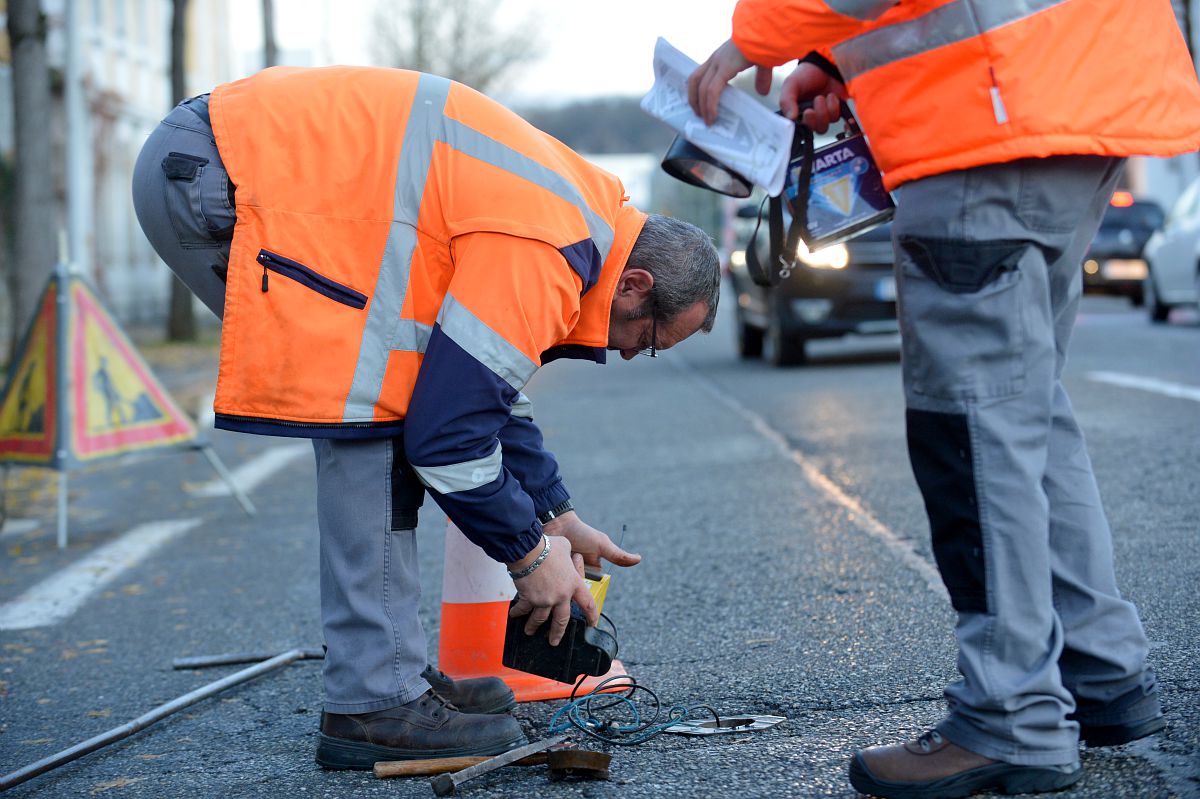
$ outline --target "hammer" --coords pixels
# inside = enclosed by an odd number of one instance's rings
[[[485,761],[454,773],[442,773],[430,781],[436,796],[445,796],[453,794],[458,786],[469,780],[513,763],[535,753],[543,752],[563,742],[567,736],[560,734],[514,749]]]
[[[460,756],[456,757],[392,761],[377,761],[373,768],[374,776],[380,779],[400,777],[435,776],[439,774],[456,772],[492,759],[485,756]],[[512,763],[513,766],[533,766],[547,763],[547,753],[536,753]]]

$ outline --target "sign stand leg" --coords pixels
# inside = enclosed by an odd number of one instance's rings
[[[59,472],[58,501],[58,515],[57,544],[60,551],[68,546],[68,532],[67,528],[68,514],[67,502],[68,496],[68,473],[65,466]]]
[[[256,508],[248,497],[236,484],[231,474],[216,454],[210,444],[201,445],[201,449],[220,478],[228,487],[247,515],[252,517],[256,515]]]

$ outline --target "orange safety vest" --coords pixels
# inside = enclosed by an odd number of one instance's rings
[[[217,146],[236,193],[237,222],[231,246],[215,409],[219,428],[310,437],[384,436],[400,431],[434,323],[458,346],[518,391],[548,356],[584,351],[602,362],[615,284],[646,216],[625,202],[623,184],[508,110],[467,87],[439,77],[394,69],[339,67],[308,69],[279,67],[213,89],[210,110]],[[471,246],[469,264],[457,256],[480,233],[499,234]]]
[[[914,179],[990,163],[1066,154],[1169,156],[1200,148],[1200,85],[1168,0],[759,0],[740,0],[733,17],[733,40],[745,56],[757,65],[776,66],[815,50],[831,58],[842,73],[860,121],[889,189]]]

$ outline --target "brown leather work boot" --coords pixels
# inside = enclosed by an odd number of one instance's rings
[[[936,731],[929,731],[914,741],[898,745],[873,747],[859,751],[851,761],[849,772],[850,782],[861,793],[892,799],[954,799],[982,790],[995,790],[1008,794],[1054,791],[1070,786],[1082,776],[1082,770],[1078,761],[1060,766],[1023,766],[990,759],[953,744]]]
[[[486,714],[506,713],[516,707],[516,701],[513,693],[501,679],[494,677],[454,679],[432,666],[427,666],[421,675],[430,685],[434,691],[463,713]]]
[[[331,769],[371,769],[377,761],[480,755],[497,755],[528,742],[519,723],[510,715],[486,715],[461,713],[431,690],[417,699],[402,706],[361,714],[340,714],[323,712],[316,758],[321,766]]]

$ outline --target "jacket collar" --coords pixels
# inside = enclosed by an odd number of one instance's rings
[[[615,220],[613,241],[608,257],[603,264],[598,281],[581,299],[579,315],[574,326],[565,338],[541,355],[543,363],[560,358],[578,358],[605,364],[612,304],[619,278],[624,270],[631,250],[648,216],[630,204],[618,208]]]

